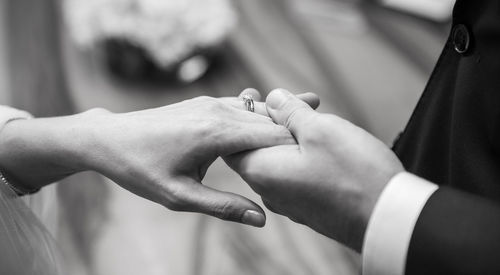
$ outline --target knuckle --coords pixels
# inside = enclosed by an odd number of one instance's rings
[[[107,114],[111,113],[110,111],[104,108],[100,107],[96,107],[94,108],[90,109],[84,113],[88,114]]]
[[[307,110],[305,106],[294,106],[287,117],[285,121],[284,126],[288,128],[292,127],[292,124],[297,120],[297,116],[301,115],[303,112]]]
[[[213,209],[213,215],[223,220],[231,220],[233,217],[232,211],[232,206],[231,202],[227,201],[221,205]]]
[[[175,187],[172,187],[168,188],[168,194],[165,202],[165,206],[169,209],[173,211],[187,211],[188,209],[188,203],[186,199],[185,198],[185,192],[181,190],[182,188]]]
[[[185,102],[189,103],[191,107],[196,107],[196,109],[206,110],[205,109],[206,107],[211,106],[212,102],[216,101],[216,99],[209,96],[200,96],[190,99],[186,100]]]
[[[206,96],[205,96],[197,98],[198,102],[199,101],[202,112],[206,113],[211,116],[215,115],[219,113],[224,104],[218,100],[214,98]]]
[[[173,211],[180,211],[184,212],[185,211],[189,211],[189,206],[187,202],[187,201],[182,198],[176,197],[172,197],[174,198],[170,198],[168,203],[167,204],[167,208]]]
[[[220,112],[229,110],[228,106],[221,101],[216,99],[210,100],[208,105],[210,112],[211,110],[214,114],[218,114]]]
[[[207,118],[200,121],[198,122],[195,136],[200,140],[210,140],[213,142],[217,142],[218,140],[217,134],[223,129],[227,128],[228,125],[225,125],[226,123],[220,119],[214,118]]]
[[[221,99],[205,96],[194,98],[193,101],[197,106],[197,110],[202,114],[204,118],[208,117],[209,118],[217,118],[219,119],[223,118],[227,119],[229,117],[227,113],[229,113],[233,110],[232,106],[228,103]]]
[[[194,100],[203,102],[207,102],[213,100],[214,98],[207,96],[203,95],[205,96],[200,96],[195,98]]]
[[[229,108],[223,104],[224,103],[217,102],[211,103],[211,105],[206,107],[207,113],[204,117],[197,121],[195,132],[194,134],[199,138],[203,140],[209,140],[215,144],[217,144],[223,140],[222,138],[229,133],[234,132],[234,133],[242,127],[240,124],[234,122],[229,115],[225,114],[224,108]]]

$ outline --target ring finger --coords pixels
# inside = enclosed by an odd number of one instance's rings
[[[228,104],[236,108],[247,111],[247,106],[242,98],[243,95],[247,95],[252,97],[254,104],[254,112],[261,115],[268,117],[269,115],[266,107],[264,102],[260,102],[262,97],[259,91],[255,89],[251,88],[247,88],[237,97],[224,97],[219,99]],[[304,93],[296,96],[305,102],[309,105],[315,110],[319,105],[319,99],[317,95],[313,93]]]

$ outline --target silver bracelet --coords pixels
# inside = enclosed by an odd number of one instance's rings
[[[22,196],[32,194],[37,192],[41,189],[39,188],[33,189],[31,190],[19,187],[14,185],[9,182],[1,171],[0,172],[0,180],[8,187],[13,191],[19,196]]]

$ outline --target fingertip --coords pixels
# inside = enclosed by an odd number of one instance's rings
[[[257,89],[253,88],[246,88],[240,93],[240,97],[244,95],[250,95],[253,99],[255,101],[261,101],[262,96],[261,95],[261,94]]]
[[[266,221],[266,217],[264,213],[265,212],[261,212],[254,210],[246,210],[243,215],[241,221],[244,224],[249,225],[260,228],[265,226]]]
[[[184,203],[189,206],[188,211],[195,212],[204,213],[226,221],[230,221],[258,227],[264,226],[266,218],[263,209],[257,204],[251,200],[243,196],[228,192],[224,192],[199,184],[191,185],[191,192],[185,194]]]
[[[293,95],[289,90],[282,88],[278,88],[271,90],[268,95],[267,98],[270,98],[278,96],[282,96]]]
[[[266,99],[266,106],[272,109],[279,109],[282,103],[286,101],[286,99],[290,98],[293,94],[287,90],[282,88],[279,88],[272,90],[268,95]]]

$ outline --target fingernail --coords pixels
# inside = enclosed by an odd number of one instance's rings
[[[266,221],[265,217],[263,214],[253,210],[247,210],[243,215],[242,220],[241,218],[242,223],[249,225],[251,225],[257,227],[262,227],[265,225],[265,221]]]
[[[281,105],[282,107],[282,102],[286,100],[291,94],[289,91],[282,89],[274,89],[268,96],[266,100],[266,105],[272,109],[276,109],[280,108]]]

